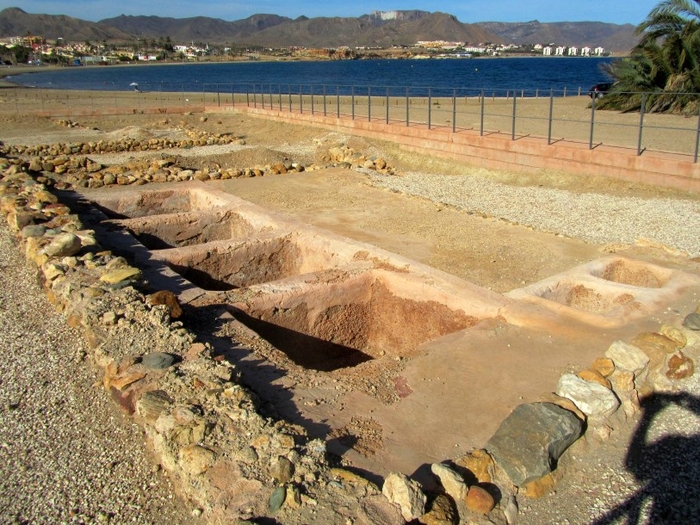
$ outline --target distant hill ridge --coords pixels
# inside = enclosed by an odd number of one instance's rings
[[[155,16],[121,16],[102,20],[97,23],[60,15],[30,14],[17,7],[0,10],[0,38],[30,34],[40,35],[50,40],[61,38],[73,41],[91,41],[126,42],[141,38],[170,38],[174,42],[203,42],[214,44],[259,45],[269,47],[302,46],[306,47],[371,46],[387,47],[395,45],[410,46],[421,40],[438,40],[466,42],[473,45],[479,43],[554,44],[568,46],[601,46],[611,51],[626,52],[635,45],[634,26],[589,22],[542,23],[535,21],[520,23],[485,22],[473,24],[462,23],[455,16],[445,13],[414,10],[380,11],[354,18],[332,17],[309,18],[304,16],[294,19],[272,14],[257,14],[241,20],[231,21],[207,17],[175,18]]]

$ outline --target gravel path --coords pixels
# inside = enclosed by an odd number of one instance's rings
[[[691,256],[700,256],[700,202],[680,199],[623,197],[591,193],[578,193],[558,189],[512,186],[477,177],[413,173],[395,177],[383,176],[368,172],[374,185],[438,202],[481,215],[500,218],[516,224],[532,227],[538,230],[566,236],[597,244],[618,243],[632,244],[639,239],[649,239],[686,252]]]
[[[165,477],[153,467],[153,460],[146,455],[143,432],[119,413],[99,383],[95,371],[84,359],[84,344],[78,331],[68,328],[63,319],[47,301],[36,281],[36,274],[25,262],[4,221],[0,221],[0,268],[2,279],[0,290],[0,345],[3,351],[0,361],[0,523],[15,524],[105,523],[114,524],[131,523],[165,525],[193,523],[189,510],[181,507]]]

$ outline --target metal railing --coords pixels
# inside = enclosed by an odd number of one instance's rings
[[[160,113],[192,112],[245,106],[281,112],[294,112],[328,117],[357,119],[403,126],[422,126],[432,129],[450,130],[455,133],[470,131],[482,136],[498,134],[517,140],[527,136],[541,138],[551,145],[564,141],[580,143],[594,149],[602,145],[634,150],[638,156],[649,150],[682,155],[697,163],[700,152],[700,115],[687,116],[647,113],[643,102],[640,112],[599,111],[596,99],[591,99],[581,90],[553,90],[483,89],[342,85],[241,83],[221,84],[162,84],[140,91],[109,91],[91,86],[79,91],[40,89],[7,89],[0,92],[0,112],[33,113],[55,116],[72,116],[89,114]]]

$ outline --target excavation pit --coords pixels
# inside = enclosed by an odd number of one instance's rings
[[[272,235],[249,238],[240,242],[215,242],[153,253],[155,257],[162,260],[172,269],[186,279],[205,290],[222,291],[248,287],[254,285],[320,271],[348,263],[351,256],[342,257],[334,248],[333,244],[313,237],[297,233],[289,233],[285,235]]]
[[[220,198],[209,192],[195,188],[193,189],[151,190],[145,191],[118,193],[114,195],[105,195],[99,199],[99,207],[109,216],[113,218],[135,218],[166,214],[190,212],[205,212],[217,207],[230,206],[231,202]]]
[[[444,294],[431,295],[430,290],[410,277],[388,271],[372,270],[356,272],[337,272],[333,275],[302,286],[292,282],[251,289],[254,299],[234,304],[234,316],[284,353],[299,366],[320,371],[329,371],[356,365],[371,359],[390,358],[410,358],[420,353],[419,347],[424,343],[475,325],[481,320],[453,304],[464,298],[446,299]]]
[[[626,292],[598,289],[589,283],[584,284],[570,281],[559,281],[554,286],[542,288],[538,296],[544,299],[562,304],[568,307],[595,314],[607,315],[619,312],[626,312],[638,310],[641,306],[633,294]]]
[[[663,268],[637,261],[622,259],[616,259],[600,269],[596,269],[591,272],[591,275],[608,281],[631,286],[649,288],[661,288],[669,281],[672,272],[668,269]]]
[[[265,230],[256,227],[240,213],[224,210],[211,213],[186,213],[159,215],[146,218],[119,219],[108,222],[129,231],[142,244],[149,249],[157,250],[196,245],[210,242],[244,238]]]

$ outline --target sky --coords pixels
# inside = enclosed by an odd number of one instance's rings
[[[259,0],[253,1],[229,0],[0,0],[0,10],[9,7],[18,7],[29,13],[37,14],[65,15],[86,20],[96,21],[121,15],[152,15],[177,18],[204,16],[231,21],[243,19],[255,14],[274,14],[294,18],[304,15],[308,17],[356,17],[376,11],[406,10],[415,9],[433,12],[442,12],[455,15],[460,22],[469,23],[490,21],[505,22],[523,22],[535,20],[542,22],[585,21],[597,21],[621,24],[628,23],[638,25],[660,0],[611,1],[607,0],[576,0],[572,1],[552,0],[416,0],[412,3],[376,0],[329,0],[310,2],[297,2],[286,0]]]

